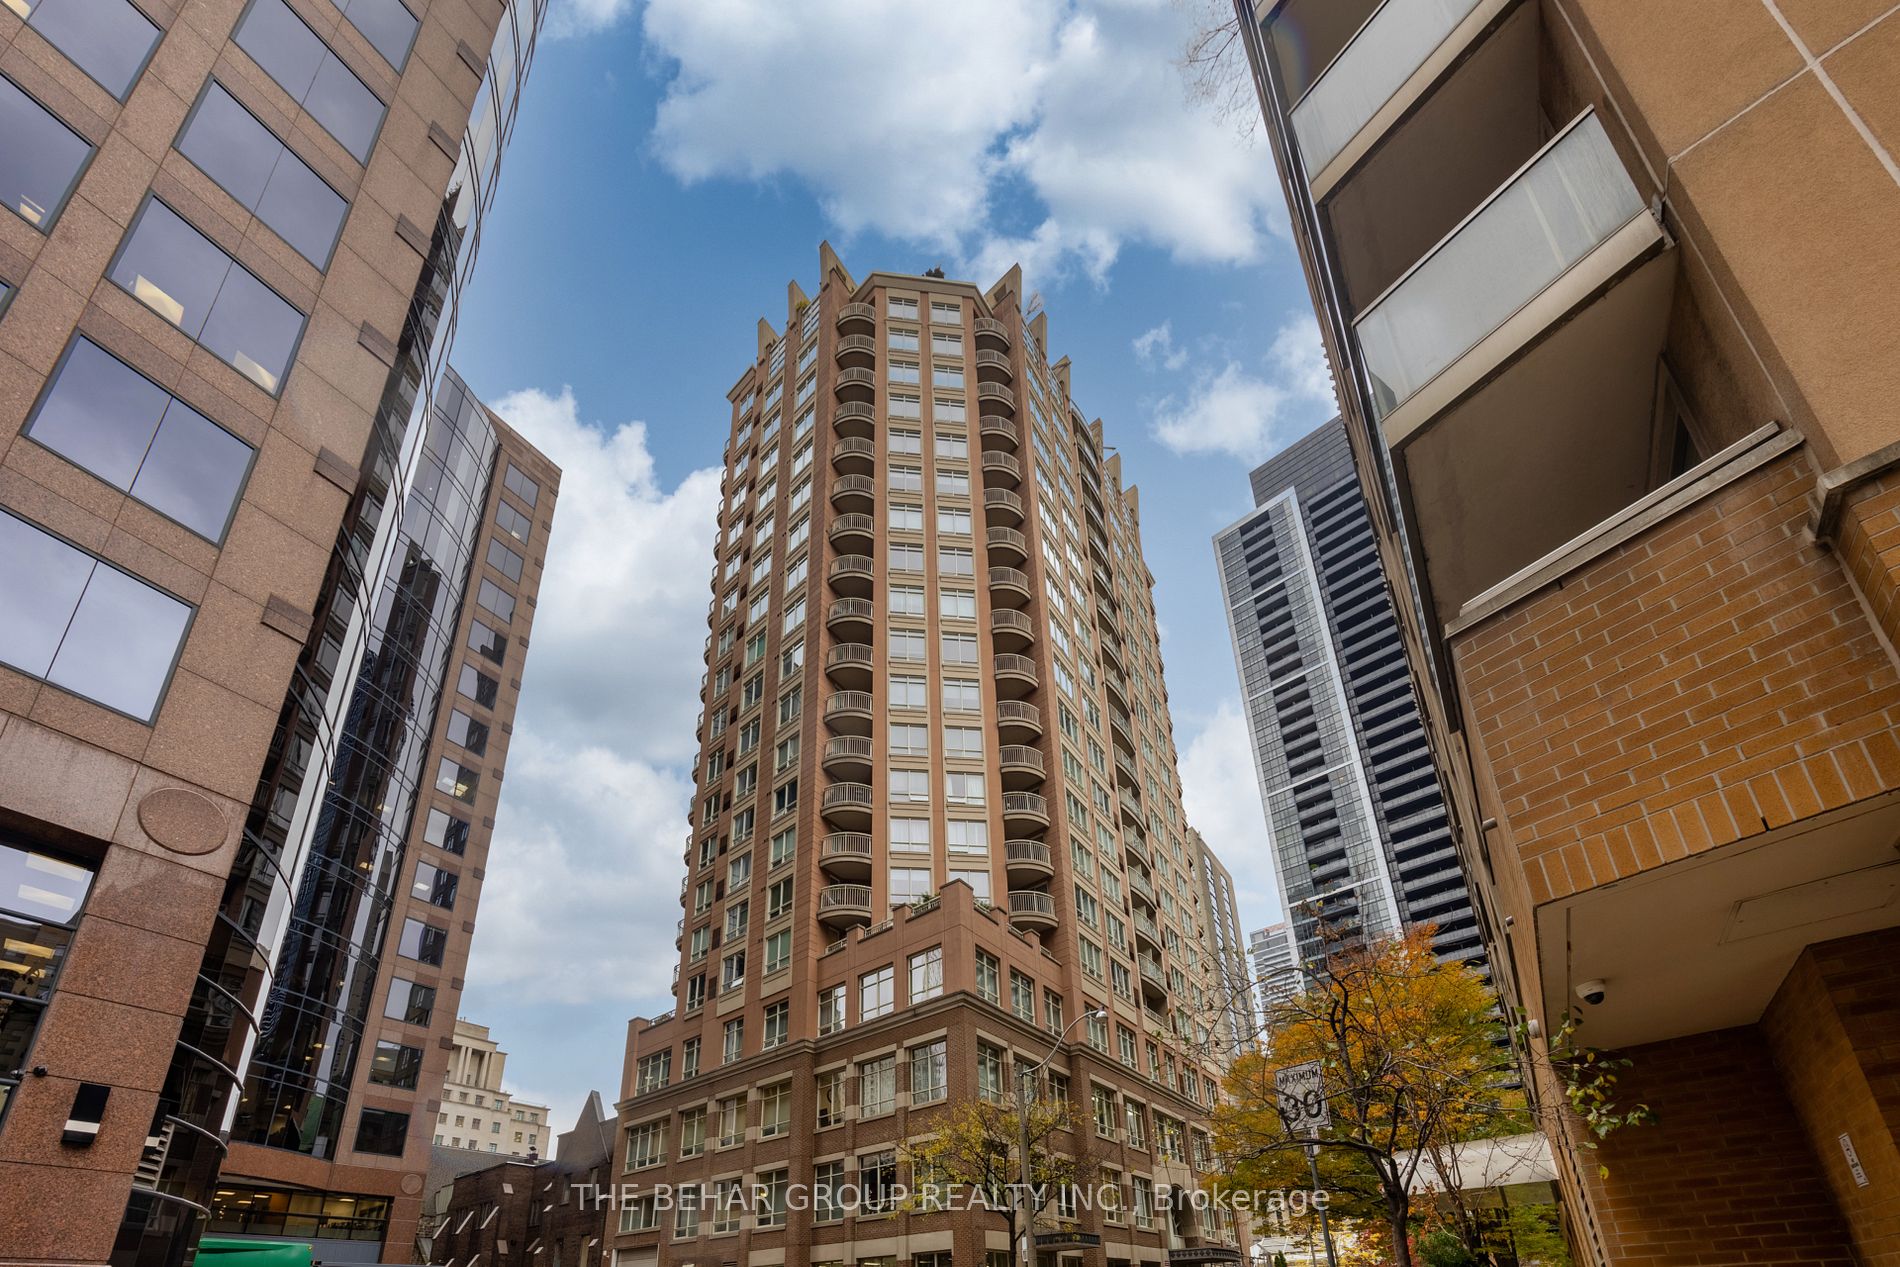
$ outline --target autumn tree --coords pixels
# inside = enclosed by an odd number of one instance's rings
[[[1015,1195],[1021,1180],[1021,1118],[1014,1103],[980,1099],[952,1104],[935,1118],[931,1135],[902,1146],[912,1172],[910,1207],[921,1211],[943,1202],[948,1191],[961,1192],[973,1208],[987,1208],[1005,1220],[1013,1247],[1020,1231]],[[1039,1096],[1027,1105],[1030,1174],[1036,1210],[1043,1209],[1059,1189],[1093,1184],[1100,1169],[1092,1151],[1074,1131],[1067,1101]]]
[[[1478,972],[1463,964],[1436,960],[1427,924],[1395,939],[1337,942],[1300,991],[1268,1007],[1260,1046],[1241,1055],[1229,1071],[1222,1104],[1215,1111],[1216,1138],[1228,1186],[1257,1193],[1308,1186],[1306,1149],[1316,1148],[1322,1186],[1344,1216],[1378,1214],[1392,1231],[1391,1252],[1399,1267],[1414,1267],[1409,1242],[1413,1187],[1423,1167],[1450,1184],[1439,1188],[1454,1204],[1462,1200],[1454,1146],[1464,1140],[1521,1133],[1530,1127],[1519,1096],[1511,1090],[1509,1058],[1494,996]],[[1316,1061],[1332,1125],[1313,1134],[1293,1130],[1278,1104],[1275,1071]]]

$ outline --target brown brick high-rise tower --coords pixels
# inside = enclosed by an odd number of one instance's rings
[[[1219,982],[1201,938],[1199,856],[1184,819],[1135,491],[1070,398],[1068,361],[1048,362],[1045,318],[1024,319],[1018,270],[985,291],[958,281],[877,273],[858,283],[826,247],[814,296],[792,285],[784,334],[761,322],[758,359],[736,382],[714,579],[675,1012],[630,1026],[616,1173],[623,1183],[791,1194],[744,1214],[671,1212],[644,1198],[622,1206],[616,1221],[617,1262],[978,1263],[1010,1252],[1004,1221],[991,1213],[891,1209],[878,1194],[912,1180],[900,1151],[955,1102],[1012,1097],[1017,1072],[1047,1063],[1040,1090],[1069,1100],[1073,1128],[1062,1147],[1087,1152],[1122,1194],[1118,1209],[1047,1210],[1039,1229],[1099,1235],[1109,1262],[1238,1260],[1231,1223],[1168,1206],[1209,1164],[1206,1119],[1225,1042],[1210,1030]],[[861,1186],[864,1202],[812,1210],[799,1197],[810,1184]]]
[[[1533,1058],[1573,1015],[1579,1041],[1630,1057],[1621,1092],[1660,1116],[1586,1151],[1541,1058],[1529,1083],[1549,1107],[1580,1262],[1645,1264],[1900,1263],[1900,660],[1900,158],[1900,11],[1884,1],[1720,0],[1657,4],[1601,0],[1238,0],[1237,13],[1387,574],[1390,578],[1495,979],[1537,1026]]]

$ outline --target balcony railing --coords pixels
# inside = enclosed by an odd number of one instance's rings
[[[1290,111],[1308,177],[1320,175],[1478,5],[1479,0],[1385,0]]]
[[[1626,171],[1594,112],[1584,113],[1373,303],[1357,321],[1358,338],[1374,385],[1374,408],[1383,419],[1636,217],[1647,214],[1645,201]]]

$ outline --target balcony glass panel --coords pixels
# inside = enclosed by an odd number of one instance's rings
[[[1453,363],[1646,208],[1643,197],[1629,177],[1593,112],[1569,128],[1418,264],[1360,318],[1356,328],[1374,388],[1376,411],[1383,417]]]
[[[1323,170],[1476,6],[1479,0],[1386,0],[1292,110],[1292,122],[1309,178]]]

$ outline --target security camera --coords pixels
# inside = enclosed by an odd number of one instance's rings
[[[1580,983],[1576,988],[1576,994],[1585,1003],[1593,1006],[1603,1004],[1607,992],[1606,983],[1600,979],[1593,979]]]

